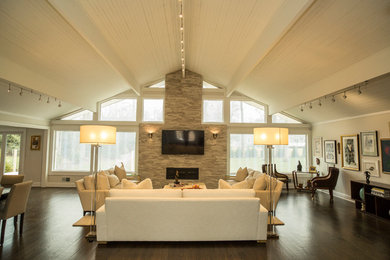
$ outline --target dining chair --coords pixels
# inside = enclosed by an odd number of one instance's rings
[[[1,179],[0,184],[3,187],[8,188],[12,187],[13,184],[19,183],[23,182],[24,176],[25,175],[3,175]]]
[[[3,246],[6,223],[7,219],[14,217],[14,227],[16,231],[17,225],[17,218],[20,213],[20,221],[19,234],[22,235],[23,229],[24,214],[26,210],[28,200],[32,185],[32,181],[25,181],[27,182],[18,183],[13,185],[7,198],[4,205],[0,209],[0,218],[2,222],[1,231],[1,237],[0,246]]]

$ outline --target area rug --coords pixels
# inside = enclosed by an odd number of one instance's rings
[[[84,216],[72,225],[74,227],[89,227],[92,223],[93,219],[91,215],[88,215]]]

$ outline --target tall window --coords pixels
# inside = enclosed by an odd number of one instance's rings
[[[203,122],[216,123],[220,123],[224,121],[223,118],[223,100],[203,100]]]
[[[254,145],[254,141],[253,134],[230,134],[230,171],[234,176],[236,172],[240,167],[246,167],[251,168],[257,170],[261,170],[261,166],[265,163],[265,146],[261,145]]]
[[[272,115],[272,123],[289,123],[296,124],[300,124],[302,123],[294,119],[280,113],[277,113]]]
[[[137,103],[137,99],[133,98],[135,99],[113,99],[101,104],[101,109],[100,120],[107,121],[136,121]]]
[[[127,172],[135,172],[135,163],[136,141],[136,132],[117,132],[116,137],[116,145],[103,145],[99,150],[99,169],[107,169],[111,168],[115,165],[121,165],[122,161]]]
[[[233,123],[264,123],[265,121],[265,111],[264,106],[261,105],[251,101],[230,101],[230,122]]]
[[[295,169],[299,160],[303,166],[303,170],[307,170],[308,167],[307,162],[307,135],[289,135],[289,145],[278,145],[274,146],[273,153],[273,163],[276,163],[276,167],[278,172],[290,172]]]
[[[162,99],[144,99],[143,102],[143,121],[148,122],[162,122],[164,118],[164,100]]]
[[[88,144],[80,144],[80,131],[55,131],[54,136],[54,154],[52,170],[55,171],[90,171],[91,146]]]
[[[88,110],[83,110],[83,111],[67,116],[61,119],[62,120],[93,120],[93,112],[92,112]]]

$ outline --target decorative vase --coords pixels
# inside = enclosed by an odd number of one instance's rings
[[[300,161],[298,161],[297,170],[299,172],[303,171],[302,170],[302,166]]]
[[[364,187],[360,189],[359,194],[360,197],[363,202],[365,198],[364,191]]]

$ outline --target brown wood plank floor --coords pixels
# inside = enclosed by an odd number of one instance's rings
[[[333,205],[329,204],[329,196],[318,192],[315,202],[310,199],[310,194],[284,191],[279,202],[277,216],[285,222],[285,226],[277,227],[280,240],[269,240],[266,245],[259,245],[253,241],[235,242],[148,242],[110,243],[104,246],[87,242],[84,235],[88,232],[88,228],[72,227],[72,224],[82,216],[82,211],[79,199],[75,189],[47,188],[33,188],[31,192],[25,219],[24,233],[22,237],[14,233],[13,220],[8,221],[6,230],[4,246],[0,250],[0,259],[177,259],[390,259],[390,221],[363,214],[354,208],[354,204],[337,198]]]

